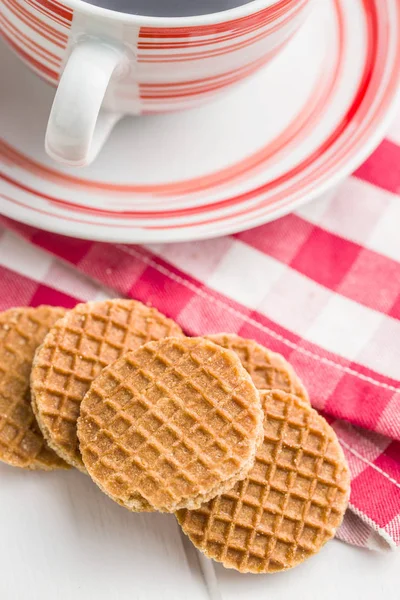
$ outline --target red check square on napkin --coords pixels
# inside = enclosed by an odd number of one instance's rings
[[[277,221],[237,235],[208,241],[180,244],[141,246],[113,245],[78,240],[40,231],[2,218],[0,233],[0,309],[20,305],[57,304],[70,307],[78,302],[123,295],[149,302],[174,319],[191,335],[226,331],[249,337],[282,354],[292,363],[308,388],[314,407],[321,411],[335,429],[350,465],[353,480],[350,507],[337,537],[349,543],[370,548],[387,549],[400,546],[400,237],[400,116],[393,130],[399,132],[384,142],[367,162],[338,189],[295,213]]]

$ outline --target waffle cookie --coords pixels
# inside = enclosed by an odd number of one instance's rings
[[[253,464],[257,447],[262,439],[263,416],[259,394],[236,355],[202,338],[172,338],[145,345],[137,351],[127,354],[107,368],[93,383],[81,406],[81,415],[78,421],[78,433],[82,455],[87,471],[100,488],[113,499],[127,508],[136,511],[155,509],[164,512],[171,512],[184,507],[196,508],[203,502],[228,489],[247,474]]]
[[[0,460],[14,466],[30,469],[38,469],[49,470],[69,467],[48,446],[43,437],[38,426],[32,410],[29,386],[30,372],[35,351],[55,322],[65,314],[65,309],[45,306],[34,308],[23,307],[11,309],[0,314]]]
[[[44,436],[52,448],[69,463],[85,472],[80,454],[76,430],[76,422],[79,415],[80,404],[92,381],[100,373],[102,369],[117,359],[125,352],[136,349],[147,342],[169,336],[184,336],[179,326],[153,308],[148,307],[137,301],[117,299],[99,302],[92,302],[78,305],[66,314],[49,333],[35,356],[31,379],[32,402],[35,414]]]
[[[261,390],[277,389],[285,392],[294,394],[305,401],[309,403],[309,396],[303,384],[295,372],[292,366],[286,361],[284,357],[267,349],[253,340],[242,338],[234,334],[221,333],[221,334],[207,336],[208,339],[221,346],[235,352],[239,357],[243,365],[249,373],[256,387]]]
[[[350,483],[349,471],[341,448],[334,432],[324,419],[307,404],[295,396],[279,391],[260,392],[265,415],[263,444],[258,451],[253,469],[245,480],[237,483],[231,491],[223,494],[194,511],[182,510],[177,513],[178,521],[195,546],[209,557],[241,572],[269,573],[287,570],[301,563],[319,551],[326,542],[333,537],[342,520],[348,503]]]

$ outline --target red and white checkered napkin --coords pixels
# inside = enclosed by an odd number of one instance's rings
[[[226,331],[252,338],[285,355],[298,371],[308,388],[314,405],[330,420],[341,441],[352,471],[351,508],[338,535],[342,540],[361,546],[386,549],[400,545],[400,140],[400,118],[391,135],[359,171],[335,192],[283,219],[244,233],[211,241],[144,247],[95,243],[67,238],[33,229],[4,219],[0,235],[0,309],[16,305],[50,303],[72,306],[78,301],[117,295],[126,295],[151,303],[178,321],[189,335]]]

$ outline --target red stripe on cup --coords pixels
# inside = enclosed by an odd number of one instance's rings
[[[52,69],[47,66],[40,61],[33,57],[33,56],[18,45],[3,31],[4,38],[7,42],[21,58],[25,61],[41,74],[57,83],[59,75],[59,72]]]
[[[138,59],[139,63],[169,63],[194,61],[206,58],[211,58],[225,55],[226,54],[247,48],[255,43],[263,40],[272,35],[272,33],[285,25],[285,23],[278,26],[273,30],[265,30],[254,36],[252,38],[243,40],[235,44],[228,45],[222,48],[217,48],[204,52],[180,53],[163,52],[159,54],[152,53],[148,54],[143,54],[139,52]],[[286,39],[285,42],[289,41],[296,31],[295,29]],[[243,36],[236,36],[240,38]],[[279,46],[282,47],[283,43]]]
[[[3,0],[3,2],[8,9],[18,18],[23,21],[26,25],[45,37],[54,43],[58,42],[59,47],[65,47],[68,40],[68,36],[40,19],[34,14],[26,9],[23,5],[19,4],[16,0]],[[61,44],[63,42],[63,46]]]
[[[51,43],[58,47],[63,49],[66,47],[68,38],[65,35],[60,33],[55,29],[47,25],[27,11],[22,11],[20,6],[13,0],[3,0],[4,4],[11,13],[26,26],[37,34],[46,39]]]
[[[66,21],[55,13],[47,8],[39,2],[39,3],[34,0],[25,0],[25,2],[37,12],[43,15],[45,18],[50,20],[59,25],[64,26],[69,22]]]
[[[281,0],[274,5],[258,12],[241,18],[216,24],[194,27],[157,28],[145,27],[141,28],[140,35],[141,40],[145,38],[150,39],[154,38],[158,39],[167,38],[172,39],[207,36],[219,34],[228,32],[234,29],[240,29],[249,26],[256,25],[262,21],[265,16],[271,19],[276,19],[301,4],[304,4],[310,0]]]
[[[10,38],[14,38],[14,41],[25,48],[28,53],[35,58],[35,54],[38,59],[42,59],[51,63],[56,67],[60,67],[61,63],[61,58],[46,48],[38,44],[31,38],[26,35],[21,31],[19,31],[8,18],[0,14],[0,22],[3,26],[4,30],[8,32]]]
[[[290,14],[287,18],[279,20],[273,17],[255,19],[249,26],[233,27],[224,34],[218,33],[205,39],[198,35],[199,28],[192,28],[192,36],[184,39],[180,38],[178,42],[173,33],[176,30],[171,30],[171,36],[164,41],[160,38],[153,42],[141,41],[142,37],[142,31],[146,31],[146,28],[141,28],[138,47],[139,49],[148,50],[158,50],[175,49],[197,47],[220,44],[224,42],[243,37],[272,25],[266,30],[270,33],[277,31],[290,20],[293,20],[303,9],[309,0],[304,0]],[[155,37],[158,30],[154,28]],[[145,35],[143,37],[147,39]]]
[[[56,17],[59,17],[68,23],[72,22],[73,15],[73,11],[66,6],[57,2],[53,0],[27,0],[32,6],[37,5],[42,6],[45,10],[46,14],[55,20],[56,20]]]

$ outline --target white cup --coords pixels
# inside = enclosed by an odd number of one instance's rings
[[[223,12],[191,17],[150,17],[121,13],[97,7],[80,0],[2,0],[1,28],[4,38],[23,60],[37,73],[58,87],[49,120],[46,135],[46,151],[54,159],[67,165],[84,166],[94,160],[116,122],[123,116],[163,112],[194,107],[208,100],[254,72],[274,57],[301,26],[312,0],[256,0]]]

